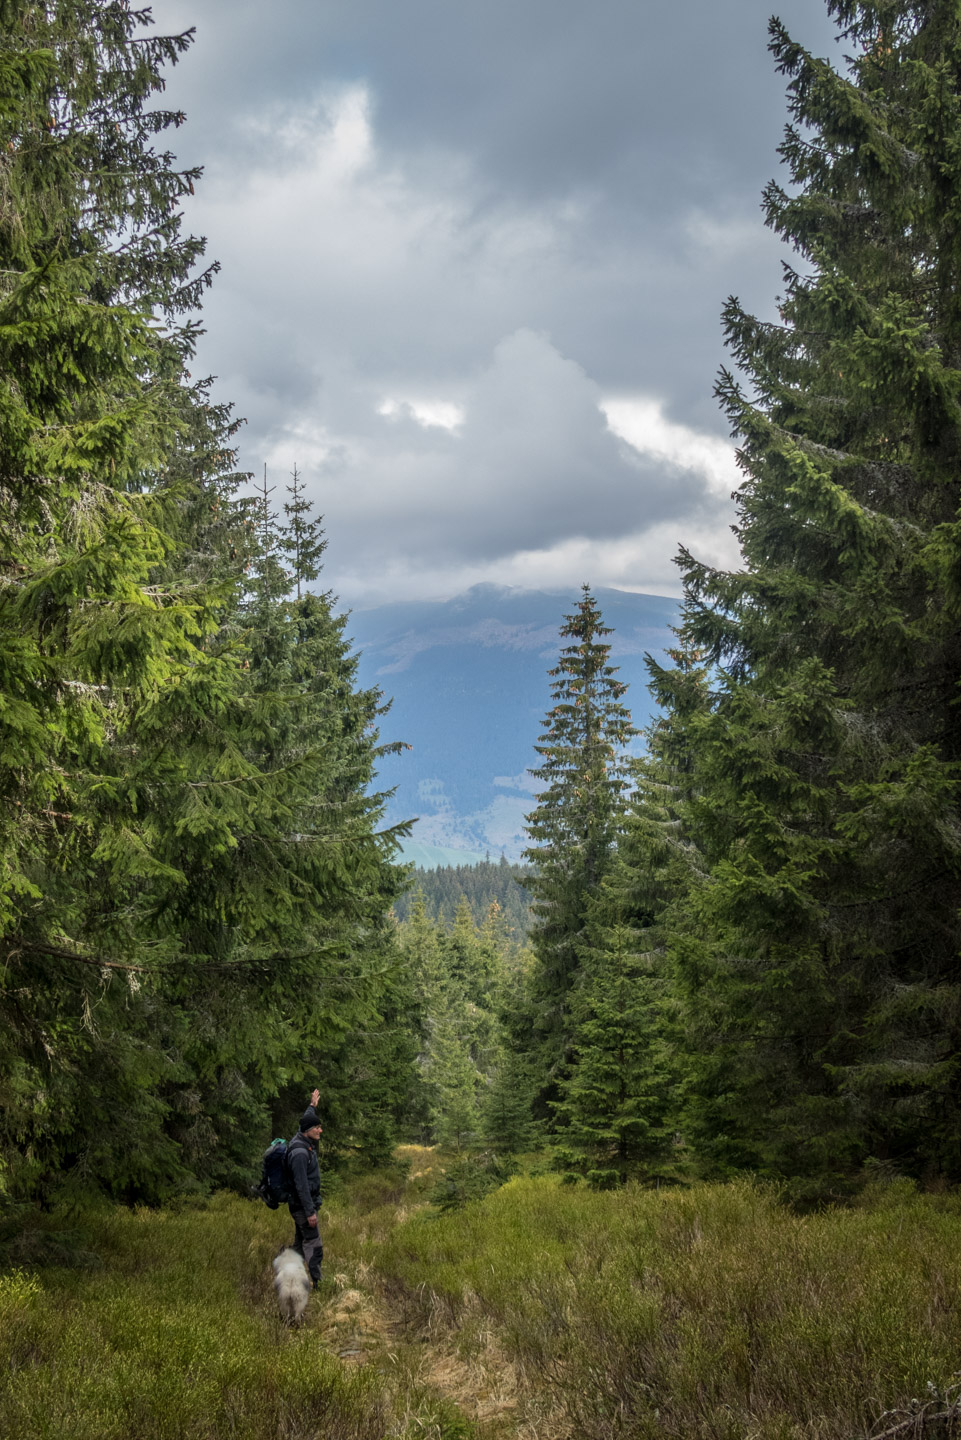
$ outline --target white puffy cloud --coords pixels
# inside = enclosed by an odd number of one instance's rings
[[[621,397],[602,401],[601,408],[612,431],[628,443],[637,453],[681,471],[702,477],[712,491],[725,498],[738,487],[741,477],[736,464],[734,446],[716,436],[704,434],[684,425],[668,420],[659,401],[642,397]]]
[[[386,397],[377,408],[377,413],[390,419],[395,419],[408,416],[425,428],[438,428],[450,431],[456,431],[463,423],[464,415],[463,407],[449,400],[427,399],[407,399],[403,400],[392,397]]]

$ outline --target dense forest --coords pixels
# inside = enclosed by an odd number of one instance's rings
[[[335,597],[322,586],[324,535],[295,466],[283,485],[236,471],[236,419],[191,372],[204,293],[218,269],[182,227],[181,201],[200,179],[163,147],[183,117],[162,107],[163,75],[192,37],[151,37],[128,3],[61,0],[2,6],[0,174],[0,1204],[13,1209],[98,1190],[126,1203],[221,1187],[247,1191],[259,1147],[321,1088],[328,1165],[385,1160],[399,1141],[438,1142],[470,1159],[536,1150],[568,1180],[598,1189],[746,1173],[776,1179],[799,1204],[849,1197],[880,1173],[944,1186],[961,1180],[961,839],[958,687],[961,658],[961,240],[961,23],[946,0],[830,0],[853,57],[840,71],[812,57],[772,21],[771,51],[787,82],[792,118],[780,150],[789,178],[764,193],[765,220],[791,249],[777,323],[760,322],[730,298],[723,320],[733,366],[717,391],[738,443],[740,571],[723,573],[680,551],[685,602],[671,665],[649,665],[660,712],[639,752],[627,693],[610,661],[610,635],[590,588],[560,626],[550,705],[531,770],[539,783],[524,871],[495,864],[412,878],[398,856],[407,826],[383,828],[377,762],[392,746],[388,697],[360,688]]]
[[[151,39],[128,4],[77,2],[4,6],[0,322],[0,512],[2,516],[0,805],[2,1005],[0,1009],[0,1181],[5,1198],[49,1200],[66,1189],[100,1186],[119,1198],[151,1200],[180,1188],[247,1183],[252,1143],[318,1082],[344,1143],[383,1149],[397,1099],[381,1081],[398,1069],[381,1016],[397,1004],[387,910],[403,884],[395,834],[378,829],[379,694],[361,691],[332,595],[315,591],[324,540],[294,474],[281,511],[265,478],[260,495],[243,499],[234,463],[235,421],[191,372],[201,298],[217,267],[203,264],[203,242],[182,233],[180,204],[199,174],[177,170],[164,138],[184,117],[151,104],[191,36]]]
[[[466,900],[475,923],[482,925],[492,905],[496,904],[509,931],[519,940],[524,940],[530,928],[530,896],[525,886],[527,875],[526,866],[511,865],[503,856],[496,862],[488,860],[472,864],[439,866],[433,869],[416,869],[411,878],[411,887],[394,902],[394,912],[401,921],[408,918],[417,889],[422,893],[427,912],[431,918],[450,926],[462,899]]]

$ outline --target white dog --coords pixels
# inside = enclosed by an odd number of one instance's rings
[[[273,1261],[274,1283],[281,1312],[287,1323],[300,1322],[307,1307],[311,1286],[310,1278],[303,1259],[293,1248],[284,1248]]]

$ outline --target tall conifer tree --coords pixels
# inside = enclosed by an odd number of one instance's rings
[[[109,1153],[117,1191],[181,1173],[175,1147],[157,1131],[163,1108],[155,1082],[180,1070],[151,1040],[156,1020],[144,981],[170,951],[154,926],[147,945],[134,915],[165,870],[143,830],[146,796],[133,737],[135,722],[195,685],[214,705],[234,685],[236,670],[210,653],[223,606],[222,571],[200,562],[232,460],[229,419],[185,373],[195,334],[189,315],[215,267],[196,271],[204,244],[181,234],[180,197],[191,190],[198,171],[180,171],[154,140],[183,117],[150,103],[162,86],[160,68],[181,55],[191,37],[133,37],[144,19],[123,3],[64,0],[57,4],[7,3],[0,8],[0,150],[5,201],[0,219],[0,891],[0,1126],[4,1183],[45,1190],[65,1170],[98,1172]],[[150,1152],[131,1143],[138,1128],[156,1137]],[[198,563],[181,567],[174,558],[190,546]]]
[[[745,479],[739,494],[743,572],[722,574],[681,555],[687,594],[683,637],[713,665],[714,700],[673,720],[676,741],[691,757],[684,814],[704,867],[672,917],[673,942],[697,1063],[693,1125],[716,1163],[789,1175],[800,1193],[844,1190],[871,1159],[918,1174],[961,1176],[961,976],[959,970],[961,871],[957,689],[961,671],[961,243],[956,219],[961,188],[961,21],[949,0],[830,0],[853,57],[843,74],[809,54],[772,21],[771,50],[788,83],[793,117],[781,149],[792,183],[765,192],[767,222],[799,253],[800,265],[788,268],[780,324],[761,323],[730,300],[724,315],[728,340],[748,387],[723,373],[718,390],[739,438]],[[658,682],[665,696],[684,685],[663,673]]]
[[[624,838],[620,850],[630,850],[631,860],[620,852],[589,905],[581,972],[572,992],[572,1063],[554,1108],[564,1128],[555,1163],[585,1175],[592,1184],[602,1188],[660,1174],[671,1153],[677,1114],[675,1095],[679,1070],[669,1027],[670,991],[656,913],[663,898],[648,844],[628,846]]]
[[[301,477],[295,463],[290,484],[286,488],[289,497],[283,508],[288,522],[281,542],[291,568],[298,602],[302,597],[302,587],[319,577],[322,559],[326,547],[321,518],[313,516],[311,505],[304,495]]]
[[[609,627],[605,626],[594,596],[586,584],[576,610],[566,617],[560,635],[571,642],[562,648],[557,666],[550,671],[552,703],[537,751],[542,762],[530,773],[543,784],[535,810],[528,817],[528,832],[534,845],[525,852],[533,868],[526,885],[532,895],[535,921],[530,940],[537,961],[532,983],[535,1005],[533,1034],[542,1108],[557,1096],[557,1084],[569,1063],[572,1040],[570,993],[581,966],[589,904],[608,867],[624,812],[628,773],[626,748],[636,733],[627,707],[622,702],[628,686],[616,678],[616,667],[610,664]]]

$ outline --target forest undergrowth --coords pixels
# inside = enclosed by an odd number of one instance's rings
[[[712,1440],[833,1440],[961,1434],[955,1388],[961,1363],[961,1197],[919,1194],[903,1181],[877,1187],[855,1207],[800,1216],[779,1205],[774,1194],[749,1184],[596,1193],[549,1176],[520,1177],[481,1200],[442,1213],[430,1203],[445,1163],[438,1151],[402,1146],[396,1167],[337,1185],[325,1213],[325,1279],[300,1330],[284,1328],[270,1286],[270,1257],[287,1238],[287,1216],[229,1195],[165,1210],[99,1210],[39,1219],[8,1251],[0,1279],[0,1433],[65,1440],[222,1440],[384,1440],[388,1438],[598,1440],[602,1437],[703,1437]]]

